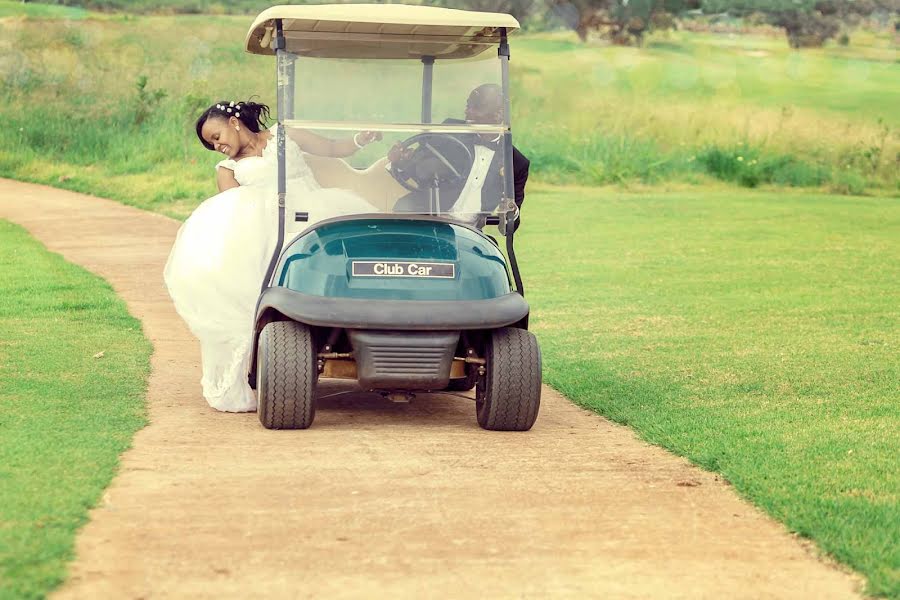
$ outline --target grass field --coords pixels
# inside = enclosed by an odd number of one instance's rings
[[[555,183],[631,185],[669,181],[702,184],[718,178],[748,186],[812,187],[839,193],[897,194],[900,184],[900,65],[896,46],[887,34],[854,34],[853,45],[792,53],[781,37],[748,36],[739,38],[682,32],[649,40],[645,48],[582,46],[570,32],[518,36],[513,46],[514,136],[517,144],[533,161],[532,177]],[[273,101],[273,61],[241,51],[248,17],[210,16],[146,17],[103,15],[76,19],[7,18],[0,21],[0,99],[8,125],[0,130],[0,175],[48,183],[76,190],[91,190],[136,205],[183,217],[212,191],[210,172],[217,159],[193,140],[192,125],[199,112],[213,100],[259,95],[263,101]],[[0,14],[20,4],[0,0]],[[142,75],[148,79],[143,96],[135,85]],[[155,89],[167,94],[158,103],[152,99]]]
[[[89,12],[82,8],[50,4],[42,4],[19,2],[8,0],[3,0],[0,4],[0,18],[11,17],[23,17],[41,19],[80,19],[88,16]]]
[[[738,191],[723,187],[715,191],[623,193],[610,189],[537,187],[530,193],[518,245],[535,330],[543,347],[546,381],[577,402],[635,429],[641,436],[726,477],[742,495],[868,578],[870,593],[900,598],[900,551],[895,541],[900,522],[900,476],[895,465],[900,442],[900,365],[897,348],[900,343],[900,200]],[[113,344],[105,340],[55,358],[49,334],[34,317],[8,318],[9,307],[0,320],[0,340],[25,332],[40,345],[7,368],[21,373],[29,361],[45,385],[54,385],[59,360],[78,358],[77,369],[110,367]],[[68,475],[80,473],[100,490],[116,454],[139,419],[129,421],[104,445],[106,464],[98,471],[84,455],[101,436],[81,423],[96,414],[79,405],[51,419],[74,420],[64,430],[80,432],[52,456],[73,456],[78,462]],[[29,275],[28,295],[2,290],[20,315],[23,297],[49,304],[58,321],[70,313],[72,292],[106,306],[110,302],[108,289],[84,290],[57,285],[41,290],[35,281],[50,279],[32,260],[16,262],[10,283]],[[40,472],[47,457],[19,452],[12,462],[4,456],[25,442],[15,435],[0,442],[0,464],[19,466],[2,477]],[[116,353],[115,374],[134,379],[136,357],[145,356],[146,345],[126,342]],[[53,539],[34,538],[31,544],[48,544],[55,578],[61,573],[61,561],[52,553],[69,551]],[[10,226],[10,246],[32,248],[38,258],[46,256]],[[3,395],[33,384],[4,377]],[[110,322],[92,313],[81,321],[77,335],[87,335],[86,322]],[[37,429],[55,428],[45,420],[22,429],[24,440]],[[1,552],[0,563],[18,578],[40,572],[41,562],[28,573],[10,570]],[[89,358],[97,347],[107,349],[102,362]],[[15,482],[4,489],[42,489]],[[82,386],[65,394],[75,399],[85,392]],[[101,341],[110,332],[93,330]],[[71,525],[58,534],[71,536]]]
[[[645,48],[610,47],[586,48],[562,34],[529,37],[518,47],[518,94],[516,139],[536,158],[547,181],[598,184],[626,181],[697,180],[703,174],[747,185],[824,186],[835,192],[860,192],[873,185],[897,191],[900,142],[900,117],[894,107],[900,104],[900,53],[885,39],[861,34],[852,54],[837,48],[802,53],[786,50],[783,39],[752,36],[738,38],[678,32],[665,39],[650,40]]]
[[[545,380],[573,400],[637,430],[640,435],[726,477],[740,493],[869,578],[871,593],[900,598],[900,469],[900,404],[900,201],[802,194],[720,191],[712,192],[623,194],[600,190],[563,188],[530,195],[518,251],[533,312],[531,329],[539,335],[545,359]]]
[[[48,252],[19,228],[0,219],[0,433],[0,599],[41,598],[64,579],[66,563],[71,559],[75,531],[86,522],[87,510],[95,504],[114,474],[120,453],[129,446],[133,433],[145,424],[144,395],[149,368],[150,347],[138,324],[106,283]]]

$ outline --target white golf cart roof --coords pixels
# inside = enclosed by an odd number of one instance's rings
[[[412,6],[396,4],[339,4],[335,5],[296,5],[274,6],[264,11],[256,18],[247,35],[245,46],[248,53],[274,55],[275,20],[281,18],[288,52],[303,56],[338,58],[412,58],[431,56],[439,59],[472,57],[499,43],[501,27],[509,33],[519,28],[518,20],[508,14],[470,11],[424,6]]]

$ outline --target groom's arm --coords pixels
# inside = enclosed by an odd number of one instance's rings
[[[525,197],[525,188],[529,174],[530,162],[517,148],[513,147],[514,194],[516,204],[521,210]],[[516,219],[515,225],[516,229],[519,227],[521,216]]]
[[[530,162],[519,150],[514,147],[513,148],[514,193],[515,201],[520,210],[524,201],[525,195],[525,188],[529,174]]]

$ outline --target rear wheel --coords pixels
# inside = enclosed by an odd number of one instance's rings
[[[317,379],[316,352],[310,330],[306,325],[290,321],[268,323],[261,332],[258,345],[257,371],[258,414],[261,424],[268,429],[306,429],[312,424],[315,414],[314,397]]]
[[[527,431],[532,427],[537,417],[540,405],[541,383],[541,353],[536,339],[533,334],[525,330],[513,328],[504,328],[493,331],[485,347],[486,374],[478,383],[476,395],[476,412],[479,425],[485,429],[507,431]]]

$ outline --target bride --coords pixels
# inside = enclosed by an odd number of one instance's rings
[[[196,132],[201,142],[207,149],[223,153],[227,157],[216,165],[218,194],[203,202],[180,228],[165,268],[164,279],[177,311],[200,342],[201,349],[203,394],[210,406],[222,411],[237,412],[254,411],[257,405],[255,394],[247,382],[251,337],[256,305],[267,267],[277,244],[277,156],[274,127],[267,130],[268,107],[259,103],[222,101],[208,108],[197,121]],[[303,130],[288,131],[285,147],[288,196],[286,214],[291,215],[296,207],[310,213],[308,224],[338,215],[378,212],[373,206],[350,191],[320,188],[303,157],[302,152],[333,157],[346,157],[381,137],[379,133],[361,132],[349,139],[331,140]]]

